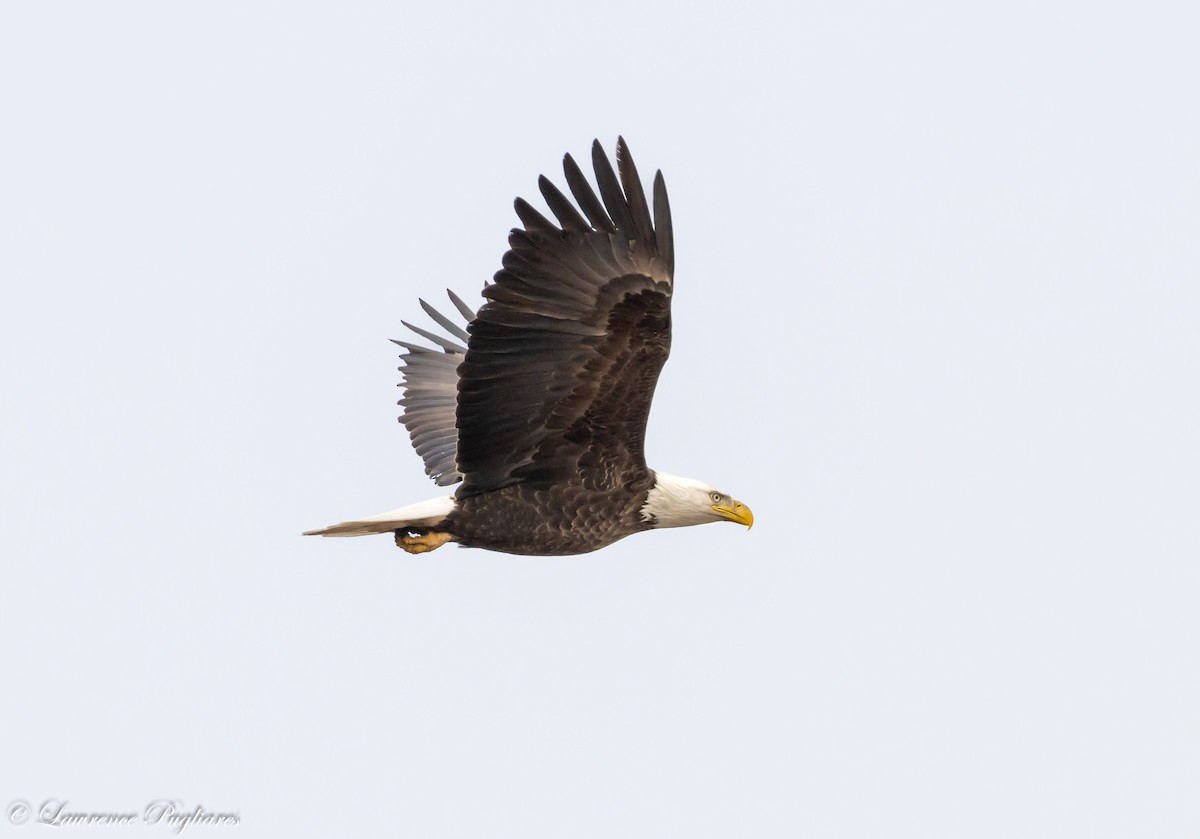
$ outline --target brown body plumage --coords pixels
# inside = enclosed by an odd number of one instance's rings
[[[596,550],[652,526],[640,515],[654,478],[644,474],[639,482],[607,489],[587,488],[575,483],[543,487],[520,483],[476,495],[458,498],[458,505],[442,524],[431,530],[449,533],[453,541],[468,547],[481,547],[508,553],[546,555],[572,555]]]

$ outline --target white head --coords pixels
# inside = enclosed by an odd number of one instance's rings
[[[656,482],[641,510],[642,519],[657,528],[695,525],[718,521],[732,521],[750,527],[753,523],[753,515],[748,507],[716,488],[695,480],[656,472]]]

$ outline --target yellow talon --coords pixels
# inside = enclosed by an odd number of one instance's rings
[[[443,532],[432,532],[416,536],[408,535],[401,532],[396,535],[396,545],[411,554],[419,554],[432,551],[451,541],[451,534]]]

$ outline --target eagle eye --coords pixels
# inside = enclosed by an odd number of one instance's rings
[[[710,497],[714,502],[718,502],[722,499],[720,493],[715,492],[710,493]]]

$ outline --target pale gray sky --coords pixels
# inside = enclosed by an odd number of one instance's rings
[[[1194,837],[1200,833],[1199,615],[1200,111],[1195,107],[1197,14],[1190,4],[948,3],[285,4],[11,3],[0,16],[0,352],[0,508],[4,531],[0,799],[68,799],[77,812],[139,812],[157,797],[241,814],[237,827],[193,826],[187,835],[489,837]],[[437,495],[395,419],[398,323],[449,286],[472,299],[500,264],[515,194],[536,197],[536,176],[623,133],[645,177],[662,167],[673,199],[678,260],[674,347],[650,418],[650,464],[720,485],[754,507],[755,530],[717,526],[637,536],[589,557],[538,560],[448,548],[414,559],[384,539],[302,540],[299,531]],[[166,833],[140,824],[109,833]]]

